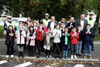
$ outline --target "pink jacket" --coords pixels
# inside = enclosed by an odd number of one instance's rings
[[[20,42],[20,32],[19,31],[16,33],[17,43],[18,44],[25,44],[25,39],[26,35],[24,30],[22,31],[23,35],[21,35],[21,43]]]
[[[36,33],[35,31],[32,37],[30,37],[30,32],[28,32],[27,37],[27,46],[29,42],[29,39],[31,39],[30,46],[35,46],[35,43]]]

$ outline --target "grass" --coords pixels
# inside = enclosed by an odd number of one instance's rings
[[[3,32],[4,34],[4,26],[0,26],[0,38],[3,38],[4,37]]]
[[[100,34],[97,34],[94,39],[96,41],[100,41]]]
[[[0,38],[3,38],[4,37],[3,32],[4,34],[4,26],[0,26]],[[97,34],[94,39],[96,41],[100,41],[100,34]]]

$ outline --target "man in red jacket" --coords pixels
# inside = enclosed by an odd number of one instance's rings
[[[78,58],[76,56],[76,49],[77,41],[79,37],[78,32],[77,34],[76,29],[77,28],[73,27],[71,32],[70,33],[70,38],[71,50],[71,58],[72,60],[74,55],[74,58]]]

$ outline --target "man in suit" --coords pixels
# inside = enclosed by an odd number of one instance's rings
[[[81,14],[80,19],[76,20],[76,27],[78,30],[78,26],[81,25],[82,27],[82,28],[83,33],[86,29],[86,25],[87,27],[88,22],[85,18],[85,14]],[[84,37],[83,40],[81,41],[83,41],[82,45],[82,49],[81,52],[84,53],[83,51],[84,49]]]
[[[48,27],[52,28],[51,29],[51,31],[52,33],[55,27],[58,23],[59,22],[55,21],[55,16],[52,16],[51,19],[52,20],[48,23]]]

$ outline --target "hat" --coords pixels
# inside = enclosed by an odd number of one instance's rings
[[[48,13],[44,14],[49,16],[49,14]]]
[[[12,18],[12,16],[7,16],[7,18]]]
[[[89,15],[94,15],[94,12],[89,12]]]

